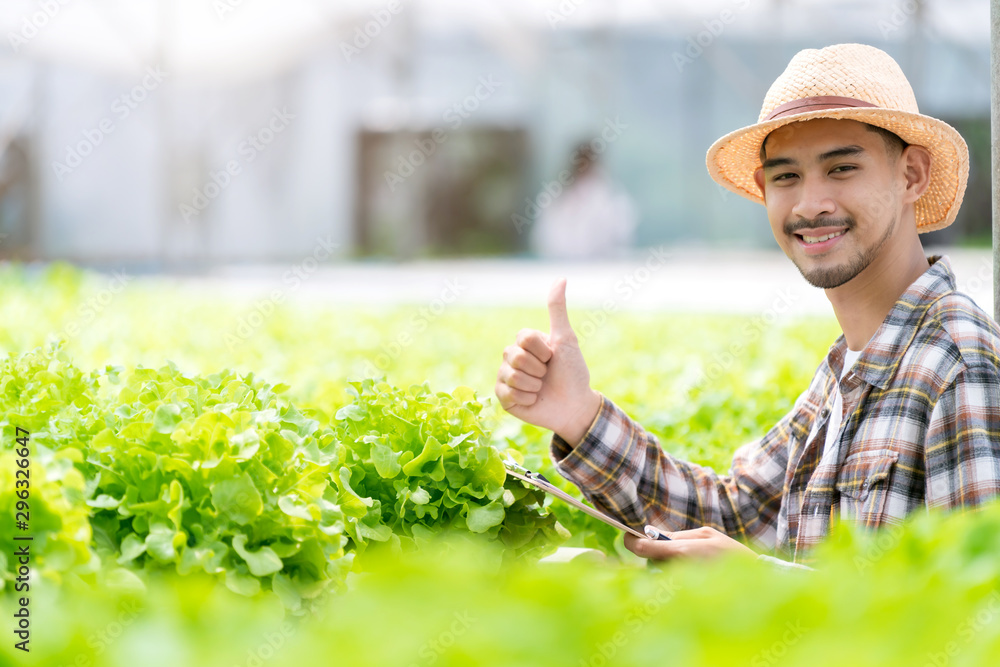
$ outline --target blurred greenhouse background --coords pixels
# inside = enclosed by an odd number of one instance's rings
[[[554,279],[567,277],[569,314],[596,388],[677,457],[724,472],[737,448],[780,424],[841,331],[824,290],[809,286],[773,240],[765,210],[715,185],[705,167],[706,150],[716,138],[756,121],[765,92],[797,51],[844,42],[871,43],[894,56],[913,85],[921,111],[949,122],[967,138],[973,162],[957,224],[923,237],[926,254],[948,253],[959,288],[992,313],[990,146],[990,2],[977,0],[4,0],[0,5],[0,545],[0,613],[15,630],[0,647],[0,665],[365,665],[647,664],[669,656],[676,665],[1000,665],[1000,505],[959,515],[920,511],[876,534],[839,521],[811,573],[773,569],[740,554],[710,562],[648,564],[625,549],[623,532],[507,476],[501,457],[510,457],[582,499],[550,459],[551,432],[506,414],[494,396],[498,365],[522,326],[551,331],[545,303]]]
[[[989,244],[989,4],[984,0],[896,0],[823,2],[811,0],[702,0],[696,3],[643,0],[352,0],[6,0],[0,9],[0,145],[0,258],[62,260],[95,266],[185,271],[233,263],[299,261],[323,238],[335,257],[412,258],[463,255],[535,256],[534,223],[557,201],[575,148],[588,142],[603,175],[631,217],[620,251],[664,244],[759,249],[775,247],[763,209],[716,187],[704,168],[705,151],[716,137],[756,120],[763,94],[796,50],[858,40],[888,50],[911,79],[921,110],[950,122],[969,140],[973,163],[968,192],[957,224],[924,240],[938,244]]]

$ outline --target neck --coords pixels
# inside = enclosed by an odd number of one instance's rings
[[[842,286],[824,290],[834,309],[836,317],[842,329],[849,349],[860,352],[882,323],[895,303],[906,289],[927,270],[929,265],[918,236],[914,233],[904,247],[885,248],[876,259],[859,274]]]

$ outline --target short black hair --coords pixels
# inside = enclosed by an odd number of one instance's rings
[[[909,144],[896,134],[882,127],[865,123],[867,129],[881,136],[884,142],[888,156],[894,160],[898,158],[902,152]]]
[[[878,134],[882,137],[888,156],[894,161],[899,157],[902,152],[909,144],[896,134],[886,129],[879,126],[863,123],[868,131]],[[765,162],[766,158],[765,148],[767,137],[765,137],[761,145],[759,158],[762,164]]]

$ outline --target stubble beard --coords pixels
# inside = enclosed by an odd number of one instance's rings
[[[844,264],[830,268],[819,268],[806,272],[801,265],[796,264],[801,274],[807,282],[815,287],[826,289],[832,289],[847,283],[863,271],[877,258],[894,231],[898,220],[898,215],[887,228],[886,231],[880,239],[867,248],[857,252],[854,257]],[[848,232],[856,227],[853,220],[848,228]]]

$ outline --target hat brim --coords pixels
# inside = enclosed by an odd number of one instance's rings
[[[850,119],[881,127],[896,134],[908,143],[926,147],[932,156],[930,182],[928,188],[914,204],[917,229],[920,234],[947,227],[954,221],[962,202],[968,181],[969,157],[967,144],[958,131],[943,121],[921,114],[877,107],[853,107],[811,111],[766,121],[739,129],[720,138],[709,148],[706,157],[707,169],[714,180],[731,191],[752,201],[763,204],[764,200],[754,178],[754,173],[761,165],[759,154],[761,144],[769,133],[784,125],[819,118]]]

